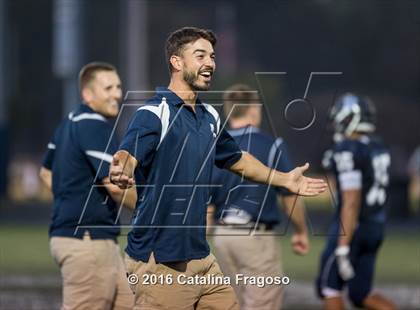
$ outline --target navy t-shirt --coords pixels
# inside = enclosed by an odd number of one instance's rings
[[[54,200],[52,219],[49,231],[50,236],[60,236],[82,238],[86,229],[90,234],[92,239],[115,239],[119,233],[119,223],[117,219],[118,208],[107,192],[101,181],[108,175],[112,156],[117,150],[118,145],[112,134],[113,128],[107,119],[84,104],[82,104],[65,119],[64,119],[55,132],[44,157],[43,166],[52,171],[52,189]]]
[[[166,88],[158,87],[155,96],[138,109],[131,122],[120,147],[136,157],[139,162],[135,172],[136,179],[146,178],[146,184],[138,187],[139,197],[132,224],[134,228],[129,232],[126,251],[132,258],[147,262],[152,251],[157,262],[183,261],[203,258],[209,254],[209,247],[206,240],[206,211],[211,184],[211,175],[214,164],[221,168],[228,168],[240,159],[242,154],[236,143],[226,131],[220,128],[220,120],[217,111],[211,106],[197,99],[194,113],[177,95]]]

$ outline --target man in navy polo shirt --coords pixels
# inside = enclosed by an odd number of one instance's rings
[[[110,171],[111,181],[123,188],[132,187],[135,178],[146,177],[147,185],[141,189],[144,198],[138,201],[133,221],[133,228],[128,237],[126,263],[132,288],[136,295],[135,309],[238,309],[238,304],[232,288],[228,283],[219,283],[223,276],[206,240],[206,211],[209,195],[213,165],[231,170],[257,182],[265,183],[270,182],[275,186],[282,186],[304,195],[316,195],[325,190],[325,181],[305,178],[302,174],[308,168],[308,164],[289,173],[274,171],[247,153],[242,152],[232,138],[220,125],[219,115],[213,107],[200,101],[197,92],[208,90],[215,67],[215,35],[210,31],[187,26],[172,33],[166,41],[166,54],[171,76],[169,88],[157,88],[156,95],[137,111],[131,122],[118,152],[114,156]]]
[[[127,282],[124,265],[116,239],[119,234],[118,210],[120,205],[134,208],[137,197],[135,189],[125,191],[109,182],[108,172],[113,153],[117,150],[118,145],[112,134],[112,126],[108,120],[118,115],[121,96],[121,83],[115,68],[108,63],[90,63],[83,67],[79,76],[80,91],[83,102],[61,122],[49,144],[40,173],[42,179],[52,191],[54,196],[54,205],[51,225],[49,231],[51,253],[60,267],[63,279],[63,300],[62,309],[132,309],[134,299]]]
[[[208,217],[208,224],[214,221],[218,224],[213,231],[213,243],[222,271],[233,279],[239,274],[251,277],[282,277],[280,250],[280,241],[274,233],[275,226],[280,223],[280,215],[277,196],[281,193],[282,203],[295,229],[291,242],[293,251],[299,255],[305,255],[309,249],[303,202],[293,194],[282,189],[249,182],[227,170],[215,168],[213,172],[212,183],[221,186],[214,187],[211,194],[212,204],[209,208],[209,212],[214,218]],[[230,129],[228,133],[232,136],[241,149],[250,153],[267,166],[280,171],[291,171],[293,167],[285,142],[280,138],[275,138],[263,132],[259,128],[261,121],[261,104],[257,92],[252,90],[248,85],[236,84],[226,90],[224,97],[224,113],[229,122]],[[250,284],[238,283],[234,287],[242,310],[249,309],[280,309],[282,298],[282,285],[266,285],[262,287]]]

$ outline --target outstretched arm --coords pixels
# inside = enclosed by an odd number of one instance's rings
[[[241,159],[231,166],[229,170],[239,175],[243,176],[248,180],[269,185],[287,188],[290,192],[303,196],[315,196],[325,191],[327,186],[326,182],[321,179],[314,179],[303,176],[303,173],[309,168],[309,164],[307,162],[304,166],[298,167],[287,173],[283,173],[270,168],[266,166],[257,159],[247,152],[243,152]]]

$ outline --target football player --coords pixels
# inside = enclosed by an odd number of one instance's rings
[[[330,228],[325,249],[321,257],[320,269],[317,279],[317,290],[319,295],[324,301],[324,308],[337,310],[344,309],[344,302],[342,294],[344,287],[348,287],[348,297],[355,306],[367,309],[396,309],[393,303],[382,295],[372,292],[372,286],[376,256],[384,238],[384,229],[386,216],[384,205],[386,200],[389,177],[388,171],[391,161],[390,154],[379,138],[374,136],[375,128],[375,107],[370,99],[353,94],[347,93],[338,98],[330,112],[330,120],[334,129],[334,146],[324,154],[323,166],[332,172],[336,179],[337,189],[337,206],[333,223]]]

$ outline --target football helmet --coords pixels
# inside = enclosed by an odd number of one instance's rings
[[[338,98],[335,103],[330,112],[330,120],[335,133],[348,136],[355,132],[368,133],[375,131],[375,123],[376,111],[373,103],[369,98],[360,96],[350,93],[346,93]]]

